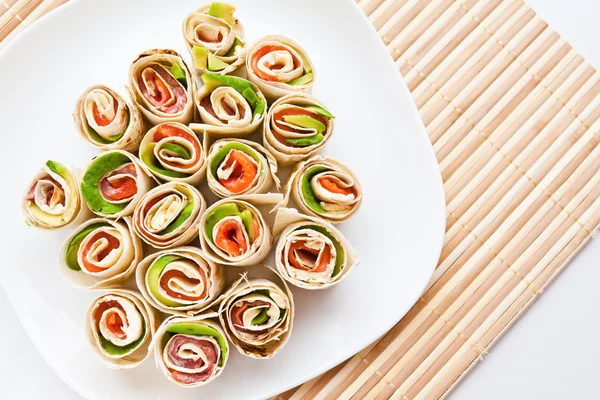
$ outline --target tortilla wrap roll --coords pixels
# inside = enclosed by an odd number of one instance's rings
[[[307,159],[322,149],[329,140],[333,132],[334,116],[313,96],[306,94],[291,94],[281,98],[272,104],[268,112],[263,128],[263,144],[275,157],[282,165],[287,165]]]
[[[93,218],[76,228],[65,241],[59,253],[59,270],[63,278],[71,285],[79,288],[94,289],[113,287],[122,283],[133,273],[137,265],[143,258],[142,244],[139,238],[134,234],[130,217],[126,217],[119,221],[100,218]]]
[[[232,288],[227,291],[219,309],[219,319],[230,342],[244,355],[258,359],[268,359],[274,357],[285,345],[292,332],[294,313],[294,301],[293,296],[285,281],[280,278],[284,288],[267,279],[261,278],[250,279],[242,277],[232,285]]]
[[[152,338],[157,327],[157,318],[154,311],[137,292],[125,289],[113,289],[94,299],[86,311],[85,322],[86,337],[95,354],[109,367],[115,369],[128,369],[136,367],[152,354]]]
[[[135,209],[133,216],[134,231],[143,241],[157,249],[163,249],[186,244],[193,240],[198,233],[198,222],[206,207],[205,199],[196,188],[186,183],[178,182],[168,182],[149,191],[141,200]]]
[[[269,35],[260,39],[249,48],[246,60],[246,67],[249,80],[257,85],[267,98],[276,99],[291,93],[309,93],[315,80],[315,74],[313,65],[304,49],[292,40],[286,37],[278,35]]]
[[[267,193],[274,182],[278,191],[281,184],[277,175],[277,161],[265,148],[255,142],[241,139],[223,139],[217,141],[211,146],[208,157],[207,179],[209,187],[217,196],[224,198],[244,194]]]
[[[245,56],[244,29],[239,20],[234,16],[235,6],[219,2],[213,2],[203,6],[190,14],[184,19],[182,27],[184,39],[193,60],[193,66],[199,76],[205,73],[215,73],[223,75],[229,74],[244,64]]]
[[[193,95],[195,91],[195,81],[186,63],[176,51],[167,49],[155,49],[142,52],[132,64],[130,68],[129,77],[133,100],[147,119],[153,125],[165,122],[178,122],[186,124],[192,121],[194,116]]]
[[[229,346],[224,332],[218,321],[216,313],[207,313],[191,317],[172,317],[165,320],[158,329],[153,340],[154,354],[158,366],[169,380],[183,387],[197,387],[207,384],[220,375],[225,367],[229,356]]]
[[[56,229],[74,223],[80,223],[88,217],[89,211],[83,204],[78,181],[73,173],[69,169],[59,162],[48,160],[36,174],[28,186],[22,199],[22,212],[28,225],[45,229]]]
[[[83,139],[102,150],[111,150],[116,149],[128,151],[137,151],[144,132],[143,119],[138,108],[126,100],[115,91],[105,85],[95,85],[85,90],[78,99],[73,114],[77,130]]]
[[[195,94],[195,105],[199,113],[202,123],[191,123],[190,128],[198,133],[210,132],[211,136],[228,137],[240,137],[251,133],[257,129],[265,117],[267,106],[267,100],[256,85],[244,79],[233,76],[223,76],[215,74],[204,74],[201,78],[204,84]]]
[[[197,185],[203,180],[206,169],[206,154],[201,142],[197,135],[186,126],[179,123],[169,122],[157,125],[148,131],[141,142],[139,154],[142,162],[155,177],[162,181],[169,181],[182,182]]]
[[[84,200],[91,211],[103,217],[110,218],[119,218],[132,214],[137,204],[153,185],[150,175],[144,168],[139,159],[130,153],[119,150],[110,150],[95,157],[85,171],[81,185],[81,193]]]
[[[275,219],[274,234],[280,236],[276,245],[275,258],[277,270],[288,282],[298,287],[311,290],[328,288],[342,281],[358,263],[356,255],[350,244],[339,231],[331,224],[321,219],[301,214],[296,209],[280,208]]]
[[[265,218],[271,209],[284,198],[281,194],[271,193],[267,194],[243,195],[220,200],[216,202],[206,210],[200,221],[200,239],[201,247],[208,258],[217,263],[232,266],[248,266],[256,264],[263,260],[268,254],[272,246],[273,238],[270,227]]]
[[[317,155],[306,161],[298,164],[288,181],[283,205],[287,204],[290,195],[303,213],[322,218],[332,223],[342,222],[350,218],[359,208],[362,201],[362,189],[357,177],[348,167],[332,158],[319,156]]]
[[[181,316],[188,316],[197,314],[211,307],[219,298],[225,286],[225,280],[223,267],[207,259],[198,247],[185,246],[162,251],[148,256],[141,261],[136,270],[136,279],[137,285],[144,298],[154,307],[163,312]]]

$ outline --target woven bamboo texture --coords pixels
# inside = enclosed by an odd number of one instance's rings
[[[357,1],[383,39],[414,97],[433,144],[444,180],[448,215],[445,242],[438,266],[426,292],[408,314],[384,337],[337,367],[299,387],[275,397],[280,400],[317,399],[438,399],[444,397],[468,372],[589,239],[600,222],[600,75],[521,0],[361,0]],[[2,47],[28,24],[66,1],[8,0],[0,5],[0,42]]]

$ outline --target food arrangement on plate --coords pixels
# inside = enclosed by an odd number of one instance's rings
[[[358,263],[357,255],[336,224],[351,218],[359,210],[364,192],[353,170],[335,159],[318,155],[334,133],[334,116],[311,92],[315,79],[314,66],[306,51],[292,39],[272,34],[252,43],[245,41],[243,25],[234,15],[235,6],[214,1],[190,13],[182,23],[183,38],[193,61],[189,65],[181,54],[169,49],[148,50],[139,54],[129,69],[129,99],[104,84],[87,88],[75,102],[74,119],[76,129],[84,140],[102,150],[81,173],[49,160],[28,186],[21,205],[28,225],[45,229],[75,227],[58,253],[60,275],[71,285],[81,289],[102,290],[85,314],[85,333],[94,352],[109,368],[134,368],[151,355],[169,380],[187,388],[207,384],[223,372],[232,348],[253,359],[269,359],[280,353],[290,337],[294,323],[294,300],[290,285],[309,290],[328,288],[343,281]],[[226,270],[242,270],[231,283],[226,280]],[[292,173],[282,189],[281,165]],[[220,199],[211,203],[201,191],[207,189]],[[270,253],[275,255],[274,266],[261,265]],[[263,137],[259,142],[251,139],[256,132]],[[259,276],[266,271],[269,279]]]

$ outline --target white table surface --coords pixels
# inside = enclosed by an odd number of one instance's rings
[[[600,371],[597,361],[600,357],[600,324],[598,314],[600,307],[600,291],[596,288],[600,279],[600,239],[596,239],[587,246],[529,310],[490,351],[490,355],[472,371],[451,395],[451,399],[479,400],[564,399],[593,398],[597,390],[597,381]],[[24,332],[6,298],[4,292],[0,288],[0,387],[4,398],[39,398],[69,400],[80,399],[45,363]],[[600,67],[600,54],[597,50],[597,39],[600,35],[600,25],[597,20],[600,13],[600,2],[581,0],[530,0],[530,5],[595,66]]]

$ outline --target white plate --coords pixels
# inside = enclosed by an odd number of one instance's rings
[[[392,327],[413,305],[429,280],[441,250],[445,219],[444,197],[439,172],[428,138],[410,95],[395,66],[368,20],[352,0],[234,0],[250,41],[270,32],[287,35],[303,45],[313,60],[317,74],[314,92],[337,117],[335,132],[324,153],[344,161],[357,173],[364,187],[365,198],[361,211],[341,228],[353,244],[362,262],[343,283],[329,290],[314,292],[294,290],[297,309],[293,335],[284,350],[272,360],[260,361],[245,358],[233,351],[224,374],[212,383],[199,389],[185,390],[167,381],[149,360],[134,371],[114,371],[104,368],[88,349],[83,334],[83,313],[93,294],[73,289],[60,279],[56,266],[57,252],[68,231],[50,232],[27,228],[19,212],[20,198],[33,174],[48,158],[83,168],[97,151],[78,137],[70,113],[79,94],[91,84],[104,83],[124,91],[129,65],[138,52],[150,48],[172,47],[188,57],[181,34],[181,22],[186,14],[204,2],[196,0],[172,2],[158,1],[81,0],[69,2],[19,35],[0,55],[0,108],[2,117],[3,211],[2,264],[1,282],[27,333],[50,366],[79,393],[88,399],[186,399],[263,398],[280,393],[323,372],[364,348]]]

